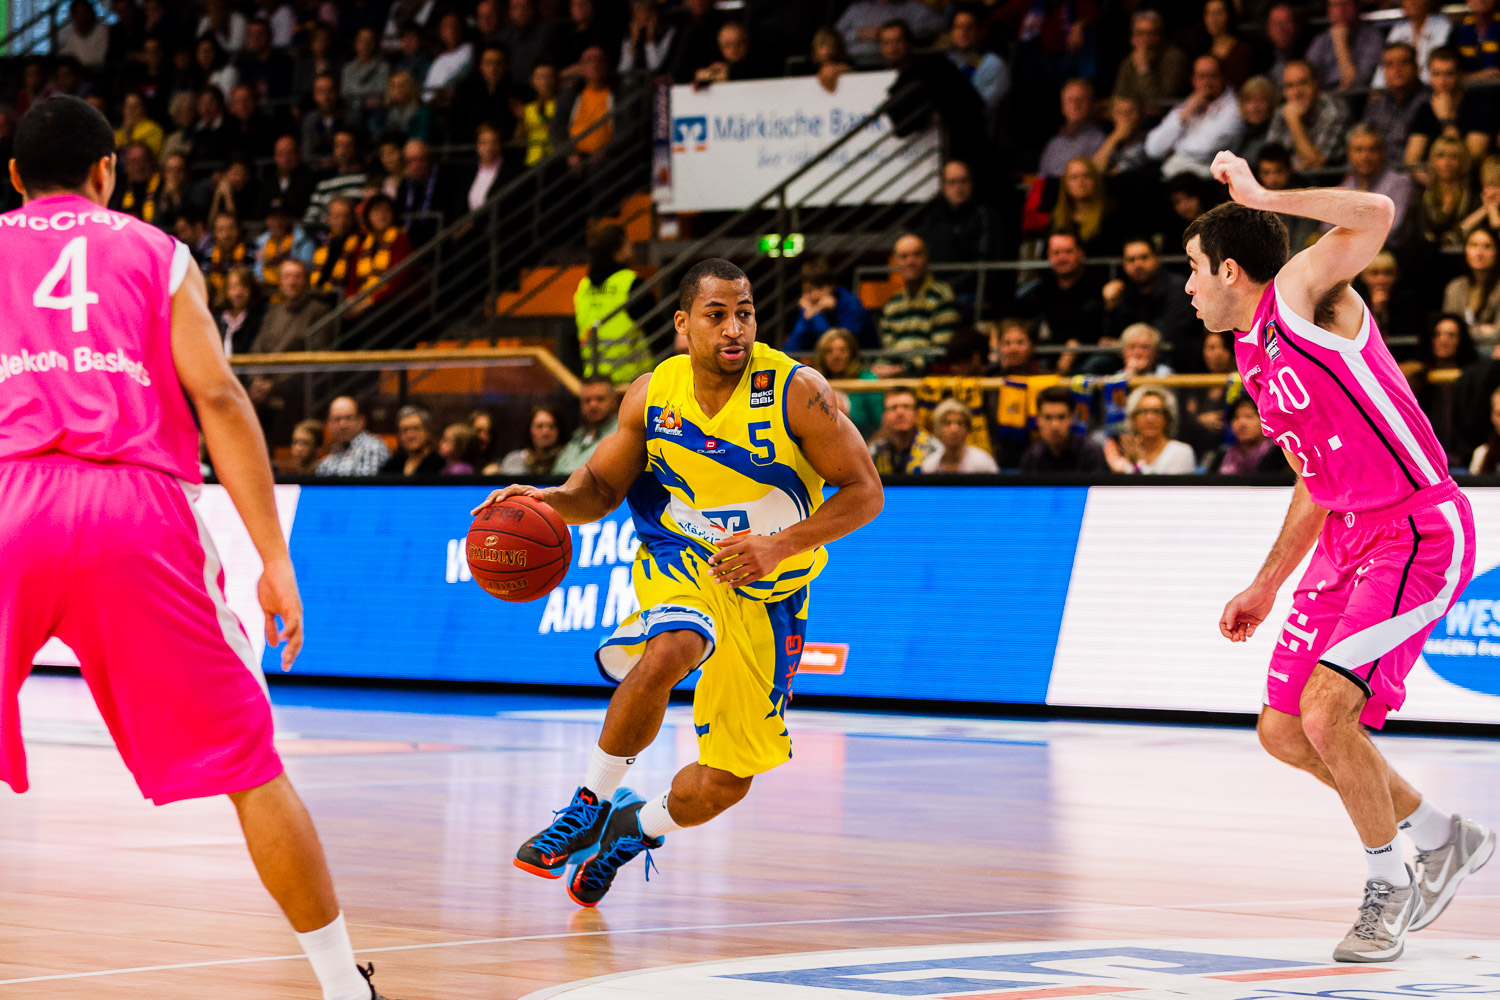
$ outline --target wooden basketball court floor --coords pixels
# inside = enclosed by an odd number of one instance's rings
[[[1329,950],[1349,926],[1363,880],[1363,862],[1333,794],[1261,753],[1250,730],[1161,725],[989,720],[792,710],[796,759],[758,780],[748,800],[709,826],[670,836],[649,884],[635,861],[598,910],[579,910],[556,883],[523,874],[509,863],[518,843],[545,824],[578,783],[601,716],[601,700],[277,688],[277,721],[288,769],[320,826],[360,957],[375,962],[382,992],[403,1000],[522,997],[563,983],[656,966],[807,951],[974,942],[1166,939],[1325,939]],[[18,797],[0,789],[0,998],[317,998],[309,968],[249,864],[230,805],[222,798],[155,808],[140,799],[77,678],[38,675],[22,691],[33,791]],[[1391,735],[1379,745],[1435,803],[1500,826],[1500,741]],[[1472,878],[1439,924],[1410,938],[1408,956],[1457,939],[1500,959],[1500,863]],[[662,735],[631,773],[631,785],[650,793],[695,753],[691,717],[674,706]]]

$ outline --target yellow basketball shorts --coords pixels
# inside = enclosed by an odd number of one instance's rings
[[[791,758],[792,746],[784,717],[806,632],[808,595],[806,588],[778,602],[751,601],[713,579],[708,562],[688,548],[669,559],[653,557],[644,546],[639,550],[631,576],[642,610],[626,618],[595,655],[602,674],[618,683],[639,661],[651,637],[682,629],[700,634],[708,643],[695,693],[693,711],[701,764],[745,777],[768,771]]]

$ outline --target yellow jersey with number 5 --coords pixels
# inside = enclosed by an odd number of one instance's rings
[[[689,552],[705,559],[715,551],[714,543],[736,533],[774,535],[809,517],[822,505],[824,481],[809,463],[787,423],[788,390],[792,375],[801,365],[787,355],[756,342],[734,394],[716,415],[706,416],[694,395],[692,365],[687,355],[670,358],[654,369],[648,388],[645,413],[648,467],[628,496],[640,541],[659,564],[688,575],[682,557]],[[827,563],[826,549],[819,547],[784,560],[768,578],[736,588],[742,596],[759,601],[780,601],[808,585]]]

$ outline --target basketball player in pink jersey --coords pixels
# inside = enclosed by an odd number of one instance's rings
[[[1380,252],[1395,215],[1386,196],[1344,189],[1266,191],[1244,159],[1221,151],[1210,168],[1234,199],[1194,220],[1183,236],[1191,270],[1186,288],[1208,331],[1233,331],[1240,377],[1259,408],[1266,433],[1283,448],[1300,477],[1281,533],[1253,584],[1226,604],[1219,628],[1230,641],[1247,641],[1270,612],[1278,590],[1309,550],[1316,546],[1271,659],[1258,735],[1270,754],[1313,775],[1338,792],[1364,845],[1369,875],[1356,923],[1333,954],[1341,962],[1392,961],[1403,952],[1406,931],[1426,927],[1448,906],[1460,882],[1494,853],[1494,833],[1471,819],[1440,812],[1388,765],[1365,734],[1405,701],[1404,682],[1431,631],[1473,576],[1475,542],[1471,507],[1448,474],[1445,454],[1351,281]],[[1334,226],[1314,245],[1289,258],[1288,233],[1276,213],[1309,217]],[[1415,876],[1398,846],[1398,830],[1406,831],[1417,848]]]
[[[76,651],[93,697],[142,793],[156,803],[227,794],[236,807],[256,870],[296,931],[328,1000],[370,1000],[379,997],[355,959],[317,834],[275,751],[269,701],[247,635],[225,602],[221,563],[193,502],[201,487],[195,410],[215,466],[265,565],[258,589],[268,643],[284,642],[283,669],[289,669],[302,643],[302,612],[297,585],[275,508],[267,451],[252,406],[228,365],[206,300],[205,283],[186,246],[148,224],[106,209],[115,183],[114,131],[97,111],[76,97],[54,96],[33,106],[19,124],[8,172],[25,203],[0,221],[0,497],[0,777],[19,793],[29,787],[18,715],[18,692],[41,645],[55,635]]]

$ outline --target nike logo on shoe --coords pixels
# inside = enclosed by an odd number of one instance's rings
[[[1442,868],[1438,873],[1436,878],[1430,878],[1428,872],[1424,870],[1422,877],[1422,885],[1431,891],[1436,891],[1446,880],[1453,863],[1456,851],[1449,851],[1446,857]]]

